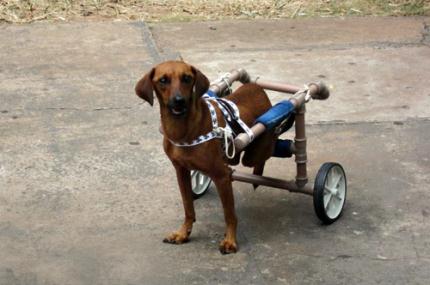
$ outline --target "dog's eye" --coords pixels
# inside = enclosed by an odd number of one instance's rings
[[[164,76],[160,78],[159,81],[160,84],[165,85],[169,83],[170,82],[169,78],[168,78],[165,76]]]
[[[188,84],[192,83],[193,78],[191,77],[193,76],[187,75],[186,74],[182,76],[181,80],[184,84]]]

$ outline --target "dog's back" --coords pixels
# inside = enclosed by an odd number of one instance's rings
[[[254,124],[256,119],[271,108],[272,106],[267,94],[259,85],[253,83],[249,83],[243,85],[230,95],[223,98],[233,101],[238,106],[241,118],[250,128]],[[250,167],[262,167],[267,159],[271,157],[273,150],[276,138],[273,131],[268,131],[259,137],[246,148],[242,160],[242,165]],[[231,161],[232,165],[238,163],[239,156]]]

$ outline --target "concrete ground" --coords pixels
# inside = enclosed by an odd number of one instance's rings
[[[430,75],[430,18],[348,18],[334,19],[155,24],[114,22],[13,25],[0,25],[0,269],[0,284],[252,284],[428,284],[430,279],[430,191],[430,90],[427,86]],[[238,219],[240,249],[238,254],[222,256],[217,248],[224,229],[221,205],[214,189],[195,203],[197,219],[190,243],[179,246],[164,244],[161,239],[182,222],[183,210],[172,167],[162,152],[158,110],[142,103],[133,93],[136,80],[155,63],[179,55],[196,66],[212,79],[233,68],[244,67],[254,76],[297,84],[324,79],[332,88],[332,96],[326,101],[308,103],[308,128],[310,172],[312,179],[323,161],[338,161],[344,166],[348,179],[348,196],[344,216],[333,225],[323,227],[313,212],[312,198],[264,187],[254,192],[249,184],[234,183]],[[270,159],[265,173],[272,177],[291,178],[295,175],[293,160]],[[282,98],[280,94],[270,93],[274,103]]]

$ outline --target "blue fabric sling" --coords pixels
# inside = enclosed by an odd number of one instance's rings
[[[278,103],[261,116],[256,120],[257,123],[261,123],[269,130],[273,129],[281,123],[286,119],[293,113],[295,108],[293,104],[288,100],[285,100]]]

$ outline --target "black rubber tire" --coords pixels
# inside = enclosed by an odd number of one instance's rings
[[[206,185],[208,186],[205,186],[203,191],[199,191],[199,193],[197,193],[194,191],[194,187],[192,190],[192,195],[194,200],[196,200],[200,198],[205,195],[208,191],[210,187],[211,183],[211,181]],[[201,173],[200,175],[202,175]],[[192,177],[191,179],[193,179]]]
[[[316,176],[314,187],[313,197],[314,209],[317,216],[323,223],[329,225],[336,221],[342,215],[343,209],[346,203],[347,193],[347,181],[344,169],[339,163],[331,162],[327,162],[322,165],[319,170]],[[328,216],[325,210],[324,203],[324,191],[326,179],[329,172],[334,166],[338,166],[341,170],[343,174],[345,181],[345,196],[341,211],[334,219]]]

